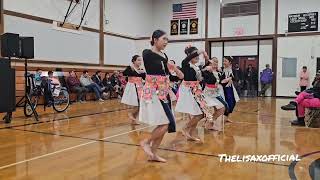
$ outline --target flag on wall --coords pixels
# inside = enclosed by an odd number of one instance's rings
[[[183,19],[187,19],[196,18],[197,16],[197,3],[196,1],[194,2],[183,3],[177,4],[173,4],[173,20]]]

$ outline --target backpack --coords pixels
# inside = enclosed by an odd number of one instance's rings
[[[267,84],[272,82],[273,78],[272,70],[270,69],[267,69],[263,70],[263,71],[260,77],[261,84],[262,83],[263,83]]]

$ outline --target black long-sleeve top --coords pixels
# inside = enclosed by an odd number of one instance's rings
[[[182,62],[182,66],[181,71],[183,72],[184,76],[184,80],[187,81],[196,81],[198,80],[196,76],[196,71],[189,65],[191,64],[189,64],[192,59],[198,56],[199,56],[198,52],[193,52],[195,53],[192,53],[185,58]]]
[[[129,66],[123,71],[123,75],[129,77],[140,77],[144,79],[145,79],[146,74],[144,73],[140,73],[140,74],[133,69],[131,68],[133,67]]]
[[[164,54],[165,56],[165,58],[149,49],[145,49],[143,52],[143,59],[146,72],[147,75],[158,75],[165,76],[169,75],[170,82],[171,81],[177,81],[180,79],[176,76],[172,76],[169,71],[167,66],[168,60],[168,58],[166,54]]]
[[[203,83],[206,84],[216,84],[217,80],[213,73],[208,71],[203,71],[202,73],[203,79]]]

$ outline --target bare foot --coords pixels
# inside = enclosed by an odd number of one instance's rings
[[[139,125],[141,124],[136,121],[138,120],[131,120],[131,124],[134,125]]]
[[[154,155],[151,159],[150,157],[150,161],[159,162],[166,163],[167,161],[167,160],[157,155]]]
[[[151,150],[151,146],[147,143],[147,140],[144,140],[140,142],[140,145],[146,154],[147,154],[151,159],[154,155]]]

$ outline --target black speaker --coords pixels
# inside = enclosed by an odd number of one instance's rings
[[[11,112],[15,111],[16,98],[15,69],[11,69],[10,64],[11,62],[7,59],[1,58],[0,61],[0,80],[1,84],[0,93],[0,100],[1,98],[0,105],[0,112]]]
[[[17,34],[10,33],[6,33],[2,35],[1,36],[1,53],[2,57],[18,57],[19,55],[19,35]]]
[[[34,57],[34,38],[32,37],[21,37],[19,38],[20,50],[20,57],[22,58],[29,59],[33,59]]]

